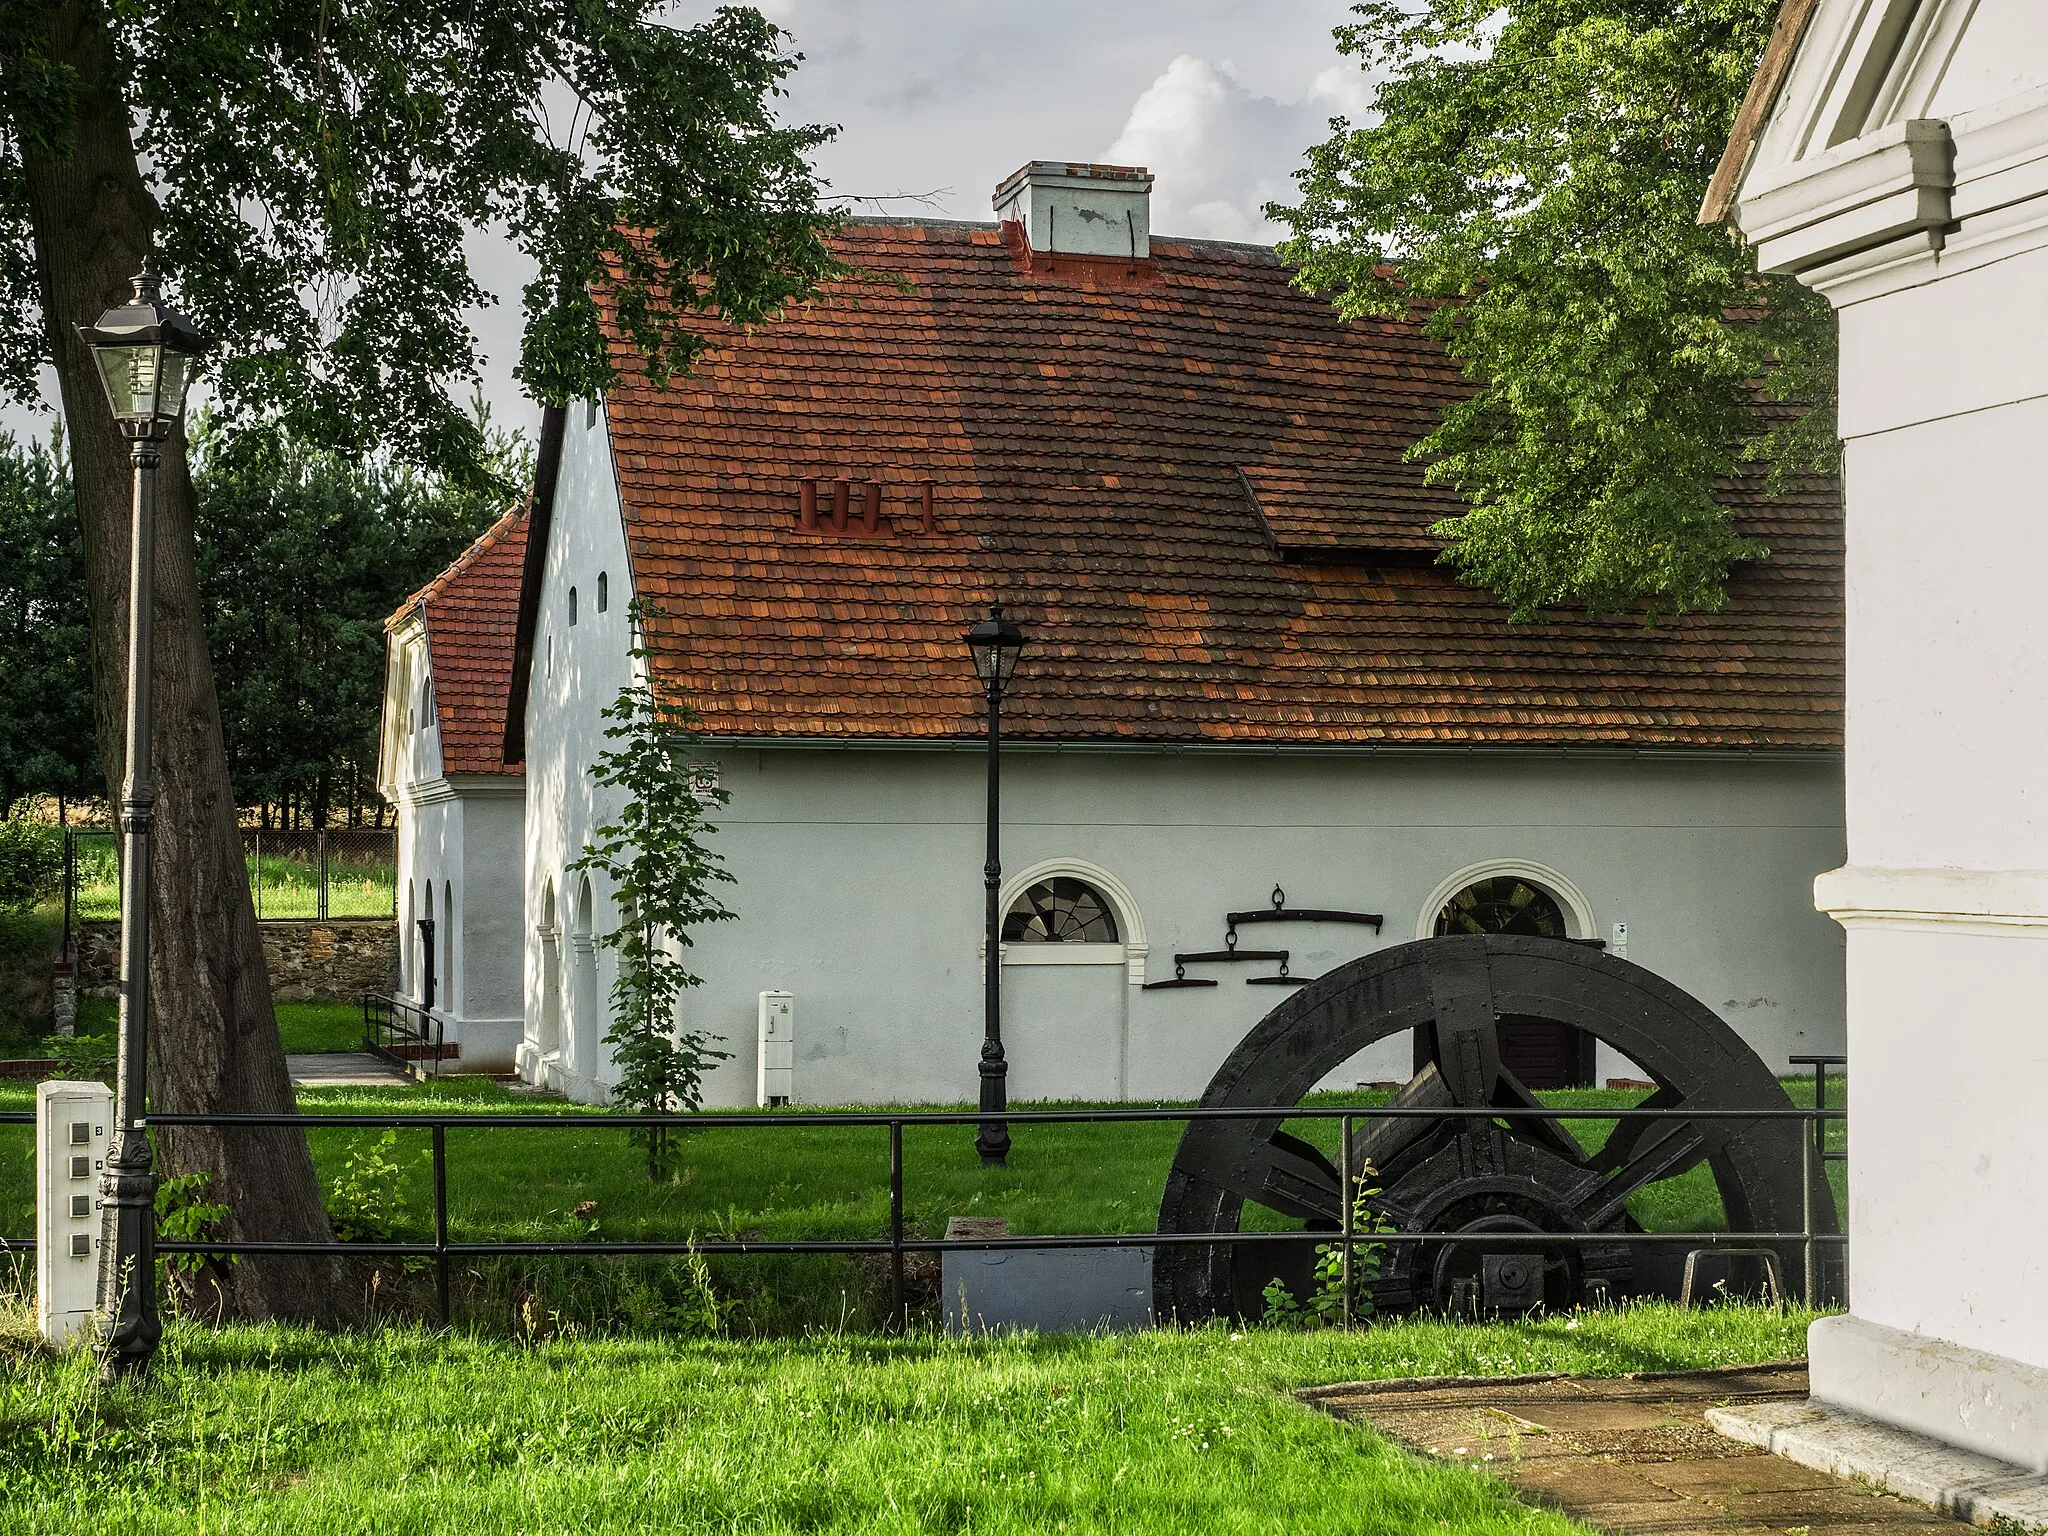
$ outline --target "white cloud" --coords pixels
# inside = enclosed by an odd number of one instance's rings
[[[1331,115],[1359,116],[1367,102],[1365,83],[1355,69],[1339,63],[1319,72],[1301,101],[1288,102],[1256,93],[1242,83],[1234,66],[1182,53],[1137,98],[1118,137],[1103,154],[1112,163],[1145,165],[1155,174],[1151,225],[1156,233],[1267,244],[1284,232],[1262,213],[1265,203],[1291,201],[1297,190],[1292,176],[1308,148],[1325,136]]]

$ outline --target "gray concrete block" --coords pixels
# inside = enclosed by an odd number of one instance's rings
[[[1028,1249],[944,1252],[941,1259],[946,1328],[948,1332],[1027,1329],[1042,1332],[1145,1329],[1152,1326],[1152,1247]]]
[[[2048,1368],[1849,1315],[1820,1318],[1809,1329],[1810,1391],[1815,1402],[1931,1438],[2037,1473],[2048,1473]]]
[[[2026,1532],[2048,1532],[2048,1477],[1925,1436],[1860,1417],[1810,1399],[1805,1402],[1765,1402],[1707,1409],[1706,1422],[1720,1433],[1829,1475],[1860,1479],[1978,1526],[2004,1526]]]

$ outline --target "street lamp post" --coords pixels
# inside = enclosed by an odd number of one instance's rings
[[[78,328],[93,354],[114,416],[128,442],[133,475],[124,779],[119,810],[122,830],[120,990],[115,1132],[100,1184],[103,1218],[99,1291],[102,1375],[109,1379],[147,1368],[162,1334],[155,1293],[155,1197],[158,1183],[147,1133],[139,1123],[146,1105],[149,1007],[149,901],[155,801],[152,731],[154,524],[155,481],[163,444],[179,418],[195,361],[212,343],[162,302],[159,278],[146,260],[128,304],[106,311],[95,326]]]
[[[983,1114],[1000,1113],[1007,1109],[1007,1065],[1001,1036],[1000,785],[1000,714],[1002,697],[1013,676],[1026,639],[1020,627],[1002,617],[1002,604],[996,603],[985,620],[975,623],[966,636],[975,669],[984,689],[987,707],[985,908],[984,1038],[979,1059],[980,1089],[979,1108]],[[1004,1166],[1011,1143],[1006,1123],[986,1120],[979,1125],[976,1142],[983,1166]]]

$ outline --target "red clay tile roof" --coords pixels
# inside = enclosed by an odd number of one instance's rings
[[[1496,600],[1430,563],[1429,522],[1458,506],[1401,456],[1464,386],[1444,353],[1405,320],[1341,323],[1264,249],[1153,239],[1150,272],[1029,271],[991,226],[855,223],[839,240],[848,261],[908,284],[866,281],[747,335],[724,334],[693,375],[657,391],[631,372],[607,401],[637,589],[666,613],[652,626],[657,668],[692,698],[710,734],[794,738],[946,738],[981,732],[980,698],[960,636],[999,597],[1032,639],[1004,711],[1009,733],[1065,740],[1839,748],[1842,736],[1842,529],[1832,483],[1771,503],[1750,486],[1729,498],[1772,555],[1735,575],[1727,609],[1646,628],[1633,617],[1511,625]],[[880,533],[864,535],[860,486],[853,487],[848,533],[833,530],[831,484],[818,487],[824,527],[800,530],[802,479],[882,481]],[[921,532],[922,482],[934,482],[935,532]]]
[[[387,632],[421,610],[424,619],[444,774],[519,774],[524,768],[503,761],[504,728],[513,664],[514,640],[528,522],[525,508],[507,512],[434,580],[412,596],[386,621]]]

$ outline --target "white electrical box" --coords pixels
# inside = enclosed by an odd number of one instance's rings
[[[794,1027],[793,993],[772,990],[759,993],[757,1076],[757,1104],[764,1109],[786,1106],[793,1097]]]
[[[99,1182],[109,1150],[114,1114],[114,1094],[99,1082],[44,1081],[37,1086],[37,1315],[39,1331],[52,1344],[63,1345],[96,1316],[101,1234]]]

